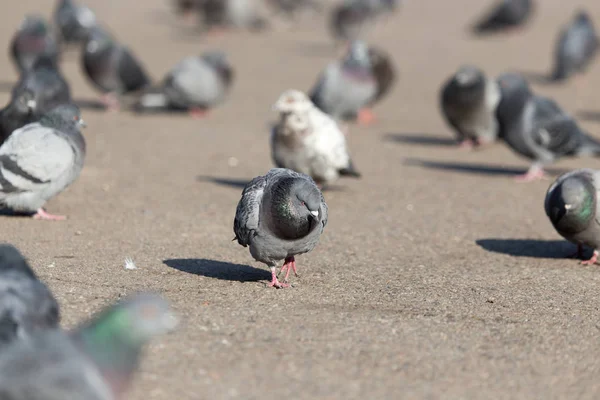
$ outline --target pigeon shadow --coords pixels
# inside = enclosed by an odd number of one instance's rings
[[[36,213],[32,212],[20,212],[13,210],[9,208],[4,208],[0,207],[0,216],[17,217],[31,217]]]
[[[585,110],[577,113],[577,116],[582,120],[587,121],[600,122],[600,111],[593,111]]]
[[[184,272],[227,281],[252,282],[271,279],[271,274],[266,270],[253,267],[246,265],[236,264],[208,259],[167,259],[162,262],[171,268]]]
[[[223,178],[213,177],[200,175],[195,178],[199,182],[211,182],[219,185],[232,187],[235,188],[244,188],[250,181],[250,180]]]
[[[81,109],[104,111],[106,110],[106,106],[101,102],[97,100],[79,99],[74,99],[73,101],[75,105],[76,105]]]
[[[524,239],[511,239],[485,238],[476,240],[476,244],[489,252],[500,253],[520,257],[546,258],[553,259],[560,259],[569,258],[577,250],[576,246],[569,242],[564,240],[546,240]]]
[[[448,170],[467,173],[487,175],[517,175],[522,174],[527,171],[527,167],[521,168],[488,165],[482,164],[472,164],[456,162],[440,162],[410,158],[405,160],[403,164],[411,166],[419,166],[432,169],[437,169]],[[567,170],[561,169],[547,169],[546,171],[552,175],[559,175],[567,172]]]
[[[454,139],[446,137],[436,136],[432,136],[424,134],[406,133],[388,133],[384,135],[384,139],[388,141],[398,142],[400,143],[411,144],[427,146],[457,146],[458,142]]]

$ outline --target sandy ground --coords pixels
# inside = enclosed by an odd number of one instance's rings
[[[331,215],[320,244],[313,252],[298,259],[301,276],[288,291],[266,288],[269,273],[232,239],[232,221],[243,183],[271,168],[267,126],[275,117],[270,107],[282,91],[289,88],[309,89],[318,73],[335,54],[321,18],[306,18],[293,29],[258,35],[234,33],[212,39],[190,35],[174,18],[166,0],[89,0],[97,15],[140,57],[156,80],[181,58],[213,47],[228,51],[238,76],[229,101],[201,122],[183,115],[138,117],[86,109],[88,156],[82,175],[75,184],[48,204],[49,212],[69,215],[69,221],[55,223],[3,216],[1,240],[19,246],[60,300],[66,326],[70,326],[125,294],[151,289],[165,294],[184,321],[179,331],[152,344],[129,399],[396,399],[400,398],[595,399],[599,397],[600,267],[584,267],[564,257],[575,249],[556,234],[542,210],[547,181],[521,185],[512,181],[528,164],[500,144],[473,153],[462,152],[452,146],[452,135],[438,112],[439,84],[463,62],[477,63],[492,75],[514,69],[535,78],[549,71],[551,52],[558,27],[573,14],[576,5],[560,0],[544,0],[530,26],[517,34],[483,40],[469,37],[465,28],[490,3],[477,0],[413,0],[369,35],[370,40],[391,52],[401,76],[391,95],[375,109],[380,119],[373,127],[352,127],[349,140],[356,164],[365,176],[362,180],[343,180],[325,195]],[[579,82],[561,86],[534,85],[538,92],[554,96],[569,112],[580,116],[583,127],[600,136],[600,66],[597,62]],[[6,44],[25,12],[37,11],[51,15],[51,0],[3,1],[0,34]],[[93,100],[97,96],[80,74],[77,55],[67,56],[63,67],[78,100]],[[4,102],[16,74],[7,56],[0,59]],[[600,160],[582,159],[558,162],[555,172],[577,167],[600,168]],[[599,23],[600,2],[581,0]],[[127,272],[123,267],[125,257],[132,257],[140,269]]]

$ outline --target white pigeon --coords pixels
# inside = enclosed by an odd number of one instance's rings
[[[282,168],[287,168],[310,176],[319,184],[329,184],[337,180],[341,176],[361,177],[359,173],[355,170],[347,148],[346,138],[336,121],[332,117],[318,109],[312,102],[305,93],[297,90],[286,90],[272,107],[280,113],[281,119],[272,131],[271,140],[272,157],[276,166]]]

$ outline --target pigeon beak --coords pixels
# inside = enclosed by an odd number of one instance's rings
[[[36,101],[34,100],[28,100],[26,104],[29,109],[34,109],[36,106]]]
[[[80,127],[85,128],[87,127],[87,125],[83,119],[79,119],[79,122],[78,123]]]
[[[319,214],[319,213],[318,209],[317,211],[310,211],[311,214],[316,218],[318,218]]]
[[[572,207],[572,205],[570,204],[565,204],[564,206],[565,210],[570,210]]]

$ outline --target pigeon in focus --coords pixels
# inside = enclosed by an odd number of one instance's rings
[[[58,328],[60,320],[59,305],[47,286],[40,281],[23,256],[16,248],[8,244],[0,244],[0,348],[4,348],[14,340],[19,340],[40,330]]]
[[[74,3],[74,0],[58,0],[57,6],[54,13],[54,22],[58,30],[61,42],[67,45],[72,44],[83,43],[89,34],[91,29],[97,26],[98,22],[94,12],[86,6]]]
[[[0,204],[18,212],[32,212],[35,219],[62,220],[67,217],[48,214],[43,207],[48,200],[62,191],[78,177],[82,169],[85,156],[85,141],[79,129],[84,125],[79,108],[71,103],[59,106],[43,116],[40,121],[29,124],[14,131],[0,147]]]
[[[455,131],[461,146],[468,148],[494,142],[498,136],[499,128],[496,116],[496,108],[500,101],[500,90],[497,83],[494,79],[488,79],[480,68],[468,65],[459,68],[457,72],[444,83],[440,95],[442,112],[447,122]]]
[[[44,57],[40,57],[33,66],[31,70],[22,75],[12,91],[12,97],[17,99],[21,92],[30,91],[33,95],[34,105],[32,111],[33,119],[27,122],[34,122],[53,109],[62,104],[67,104],[71,102],[71,95],[69,85],[56,64],[50,58]]]
[[[149,86],[151,82],[145,70],[129,49],[119,43],[104,29],[96,27],[92,29],[85,43],[82,58],[82,65],[86,76],[103,94],[102,101],[106,108],[112,111],[120,109],[120,96],[141,90]]]
[[[0,353],[0,398],[14,400],[113,400],[122,399],[139,364],[143,348],[151,339],[172,331],[177,326],[177,319],[164,299],[157,295],[141,294],[126,299],[102,312],[91,320],[69,333],[56,329],[44,331],[23,340],[13,342]]]
[[[534,0],[500,0],[473,28],[474,33],[479,34],[486,34],[502,32],[524,25],[530,18],[534,10],[535,5]]]
[[[583,265],[596,264],[600,248],[600,227],[598,195],[600,182],[600,171],[589,169],[579,169],[561,175],[548,189],[545,199],[545,211],[557,232],[567,240],[578,245],[578,257],[583,258],[583,246],[589,246],[594,250],[591,259],[582,261]]]
[[[572,22],[561,31],[555,49],[555,66],[551,78],[552,80],[557,81],[565,80],[575,73],[584,71],[597,54],[600,46],[600,40],[596,33],[594,26],[588,14],[584,11],[580,11],[575,17]]]
[[[518,181],[526,182],[544,177],[544,167],[562,157],[600,156],[600,143],[583,132],[572,117],[564,112],[553,100],[533,94],[524,78],[517,74],[508,73],[500,76],[498,82],[501,92],[501,99],[496,112],[500,128],[500,135],[513,151],[532,160],[533,163],[525,175],[517,177]]]
[[[242,197],[237,206],[234,224],[235,240],[241,245],[250,248],[250,252],[254,259],[265,264],[271,269],[272,278],[269,287],[281,288],[288,287],[287,281],[291,268],[297,276],[295,256],[311,251],[317,244],[327,222],[327,206],[320,190],[309,176],[282,168],[270,169],[266,175],[257,177],[247,184],[242,193]],[[280,260],[285,260],[280,272],[285,272],[284,282],[279,282],[276,270],[277,265]]]
[[[207,30],[214,30],[230,27],[241,29],[246,29],[258,31],[263,29],[267,26],[267,22],[264,17],[260,15],[257,0],[204,0],[200,6],[200,13],[202,21],[202,27]]]
[[[5,142],[12,132],[32,122],[35,122],[35,112],[36,108],[35,93],[30,89],[24,88],[17,91],[13,90],[12,96],[10,101],[0,112],[0,145]]]
[[[148,112],[166,110],[188,110],[194,117],[203,117],[209,109],[214,107],[224,101],[234,78],[234,72],[225,54],[219,51],[210,51],[202,55],[185,58],[172,69],[166,77],[160,87],[151,89],[141,96],[138,102],[134,107],[135,112]]]
[[[316,106],[336,119],[350,120],[357,119],[361,123],[367,124],[373,121],[374,116],[367,106],[371,105],[382,91],[377,78],[374,74],[373,66],[368,46],[363,41],[354,41],[343,61],[336,61],[328,65],[310,94],[310,99]]]
[[[54,63],[58,63],[59,55],[59,48],[47,22],[43,17],[36,15],[27,15],[12,39],[11,48],[11,53],[12,59],[20,73],[31,69],[38,57],[43,56],[51,59]]]
[[[288,90],[282,94],[274,105],[274,109],[280,113],[280,121],[273,129],[271,137],[271,144],[272,156],[276,166],[282,168],[287,168],[311,176],[317,184],[325,185],[332,183],[342,176],[360,177],[360,173],[355,169],[349,154],[344,133],[340,129],[337,123],[328,115],[319,110],[304,93],[296,90]]]

